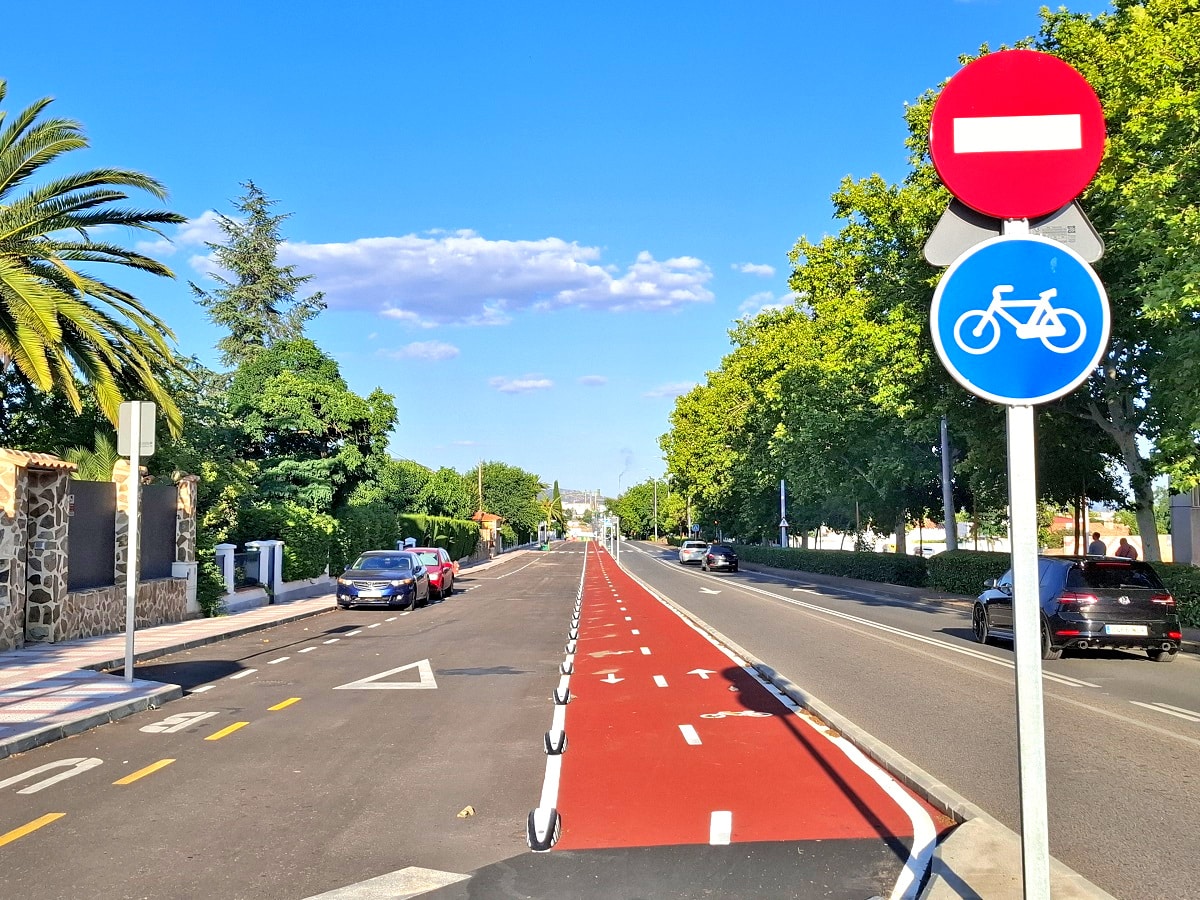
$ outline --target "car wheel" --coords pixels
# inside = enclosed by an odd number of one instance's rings
[[[1169,663],[1174,661],[1178,654],[1178,650],[1165,651],[1161,649],[1147,649],[1147,653],[1151,661],[1161,663]]]
[[[976,641],[982,644],[988,644],[990,636],[990,627],[985,606],[981,603],[976,603],[973,610],[972,623],[972,629]]]
[[[1048,628],[1043,620],[1041,627],[1041,658],[1044,660],[1056,660],[1062,657],[1063,648],[1060,647],[1056,648],[1052,645]]]
[[[448,598],[453,592],[453,581],[449,581],[441,592],[441,598],[444,599]]]
[[[732,566],[731,571],[731,572],[735,573],[738,572],[738,567],[736,564]]]
[[[709,566],[706,560],[701,562],[701,567],[702,571],[706,572],[710,571]]]

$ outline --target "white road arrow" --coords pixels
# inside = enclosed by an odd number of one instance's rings
[[[698,675],[702,680],[707,680],[709,675],[717,673],[713,670],[707,670],[700,668],[688,671],[688,674],[693,674]]]
[[[603,679],[601,679],[603,683],[615,684],[624,680],[623,678],[617,678],[614,673],[609,673],[607,677]]]
[[[714,590],[706,588],[701,588],[700,591],[702,593],[716,595],[722,592],[718,590]]]

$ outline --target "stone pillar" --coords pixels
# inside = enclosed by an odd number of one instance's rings
[[[233,544],[223,543],[215,546],[215,556],[216,564],[220,568],[225,587],[225,594],[234,594],[234,555],[237,546]]]
[[[62,469],[27,470],[26,507],[27,531],[26,586],[26,636],[28,640],[53,642],[61,637],[59,628],[67,595],[68,510],[70,490],[70,470]]]
[[[126,575],[130,558],[129,535],[130,516],[133,495],[131,488],[133,484],[130,474],[129,460],[123,457],[114,464],[112,479],[116,486],[115,546],[114,559],[114,576],[116,585],[121,586],[126,584]]]
[[[1172,546],[1172,558],[1174,562],[1196,564],[1200,559],[1200,488],[1185,494],[1173,494],[1170,498],[1170,511]]]
[[[197,559],[196,551],[197,531],[197,502],[199,477],[194,475],[184,475],[176,483],[178,494],[176,518],[176,562],[185,563],[195,563]]]
[[[23,513],[26,469],[14,462],[4,459],[0,464],[0,650],[20,648],[24,644],[26,533],[26,523]]]

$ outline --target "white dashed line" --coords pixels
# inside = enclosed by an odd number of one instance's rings
[[[267,662],[268,665],[278,664],[291,658],[288,656],[284,656]]]
[[[656,685],[661,688],[665,688],[669,686],[665,677],[660,675],[654,675],[653,679]]]
[[[369,624],[368,628],[375,628],[379,627],[382,623],[374,623],[370,625]]]
[[[360,633],[362,629],[356,629],[348,633],[344,636],[350,637],[348,636],[354,636]]]
[[[210,684],[206,685],[192,689],[189,693],[196,694],[206,692],[211,690],[216,686]]]
[[[643,655],[651,655],[651,651],[649,647],[641,647],[640,650]]]
[[[1167,704],[1159,703],[1155,703],[1151,704],[1137,701],[1129,701],[1133,704],[1154,711],[1163,713],[1194,722],[1200,722],[1200,713],[1189,710],[1171,706]]]
[[[339,641],[341,639],[337,638],[333,638],[322,642],[327,645],[335,643]]]
[[[250,668],[252,669],[247,669],[236,674],[229,676],[230,680],[234,680],[246,677],[256,672],[258,669]]]
[[[710,818],[710,832],[709,841],[710,845],[730,845],[732,826],[732,811],[712,811]]]
[[[697,746],[703,744],[694,727],[688,724],[678,726],[687,744]]]
[[[300,653],[304,653],[311,652],[319,648],[315,646],[309,646],[299,650]]]
[[[387,622],[391,622],[394,621],[398,618],[394,616],[388,618],[383,621]]]
[[[632,629],[631,631],[631,635],[635,635],[636,636],[640,635],[640,630],[638,629]]]

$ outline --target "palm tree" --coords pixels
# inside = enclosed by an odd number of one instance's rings
[[[77,377],[92,388],[99,407],[115,424],[120,404],[127,397],[156,401],[174,433],[180,431],[183,417],[159,377],[178,368],[171,345],[174,333],[133,295],[90,272],[90,264],[107,263],[166,277],[175,277],[164,264],[93,234],[116,225],[161,234],[156,225],[185,222],[184,216],[164,210],[141,210],[116,205],[128,199],[126,188],[142,189],[162,201],[167,192],[156,180],[135,171],[105,168],[63,175],[37,185],[30,182],[68,152],[87,148],[88,142],[79,123],[59,118],[41,118],[53,98],[43,98],[23,110],[9,124],[0,110],[0,366],[11,366],[40,391],[60,391],[77,411],[82,408]],[[0,104],[6,98],[7,82],[0,78]]]

